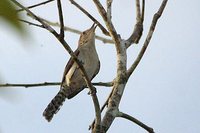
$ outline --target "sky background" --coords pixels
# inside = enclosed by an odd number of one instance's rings
[[[200,30],[199,1],[195,0],[191,1],[169,0],[165,10],[157,25],[155,32],[148,48],[141,62],[129,80],[124,93],[120,106],[120,110],[129,114],[135,117],[154,129],[158,133],[200,133],[200,57],[199,46],[200,38],[199,32]],[[25,88],[0,88],[0,133],[55,133],[59,132],[76,133],[89,132],[88,128],[94,117],[94,111],[91,97],[87,95],[88,90],[84,90],[77,96],[71,100],[67,100],[51,122],[49,124],[42,116],[42,112],[50,101],[58,92],[60,86],[49,86],[47,87]],[[24,38],[16,34],[8,24],[0,18],[0,83],[29,83],[61,81],[64,68],[69,58],[68,54],[54,36],[46,30],[31,26],[26,25],[28,35]],[[121,34],[122,38],[127,39],[132,32],[135,21],[135,4],[133,0],[113,1],[113,17],[112,19],[118,33]],[[100,41],[96,41],[96,46],[101,62],[101,68],[100,72],[93,81],[96,82],[107,82],[112,80],[116,74],[116,54],[114,45],[110,44],[104,44]],[[82,30],[83,31],[92,25],[92,22],[81,12],[68,1],[63,1],[65,25]],[[132,64],[142,46],[150,25],[152,17],[160,5],[161,0],[155,0],[151,1],[146,1],[146,10],[143,35],[139,44],[131,46],[128,50],[128,67]],[[124,132],[129,133],[147,133],[142,128],[124,119],[116,118],[108,133],[120,133]],[[55,1],[51,3],[31,10],[36,14],[51,21],[58,22],[58,17]],[[95,7],[92,1],[76,1],[82,5],[103,24],[104,24]],[[104,87],[97,87],[99,100],[102,106],[111,89]],[[75,51],[79,36],[72,33],[66,32],[66,40]],[[22,3],[27,6],[39,2],[40,0],[31,0]],[[96,34],[102,35],[98,28]],[[105,0],[101,1],[105,3]]]

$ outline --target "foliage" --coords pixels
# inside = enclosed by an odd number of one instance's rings
[[[24,29],[24,28],[20,22],[19,19],[20,18],[19,14],[17,14],[16,8],[13,4],[12,5],[10,1],[6,0],[0,0],[0,18],[1,18],[7,22],[17,30],[18,32],[23,33]]]

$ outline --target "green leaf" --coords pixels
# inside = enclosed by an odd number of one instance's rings
[[[12,4],[11,4],[9,0],[0,0],[0,18],[2,18],[16,29],[21,33],[25,32],[24,31],[24,28],[22,24],[19,21],[19,14],[17,14],[16,7]]]

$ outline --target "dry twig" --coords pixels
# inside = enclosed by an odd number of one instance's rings
[[[55,0],[49,0],[42,2],[31,6],[25,7],[29,9],[37,7],[51,2]],[[17,10],[17,12],[25,11],[23,10],[25,9],[21,9]]]
[[[116,117],[121,117],[131,121],[136,124],[148,131],[150,133],[154,133],[153,128],[150,127],[146,125],[137,119],[127,114],[122,112],[118,112]]]
[[[32,83],[26,83],[28,84],[23,83],[19,84],[18,82],[18,84],[10,83],[0,84],[0,87],[23,87],[27,88],[31,87],[35,87],[50,86],[57,86],[61,84],[61,82],[42,82],[40,83],[34,83],[30,84]],[[93,86],[100,86],[109,87],[113,86],[113,82],[95,82],[91,84],[95,85]]]
[[[99,26],[98,27],[102,30],[102,33],[108,36],[110,36],[109,33],[97,20],[90,14],[82,7],[76,2],[74,1],[76,0],[68,0],[79,9],[86,15],[95,23]]]

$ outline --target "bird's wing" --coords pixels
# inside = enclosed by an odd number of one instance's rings
[[[71,57],[68,62],[65,68],[63,75],[61,86],[62,86],[62,85],[65,80],[66,74],[67,74],[74,63],[74,60],[71,58],[73,57]],[[78,49],[73,53],[78,57],[79,53],[80,53]]]
[[[100,67],[100,61],[98,61],[98,66],[94,74],[91,79],[91,80],[99,73]]]

